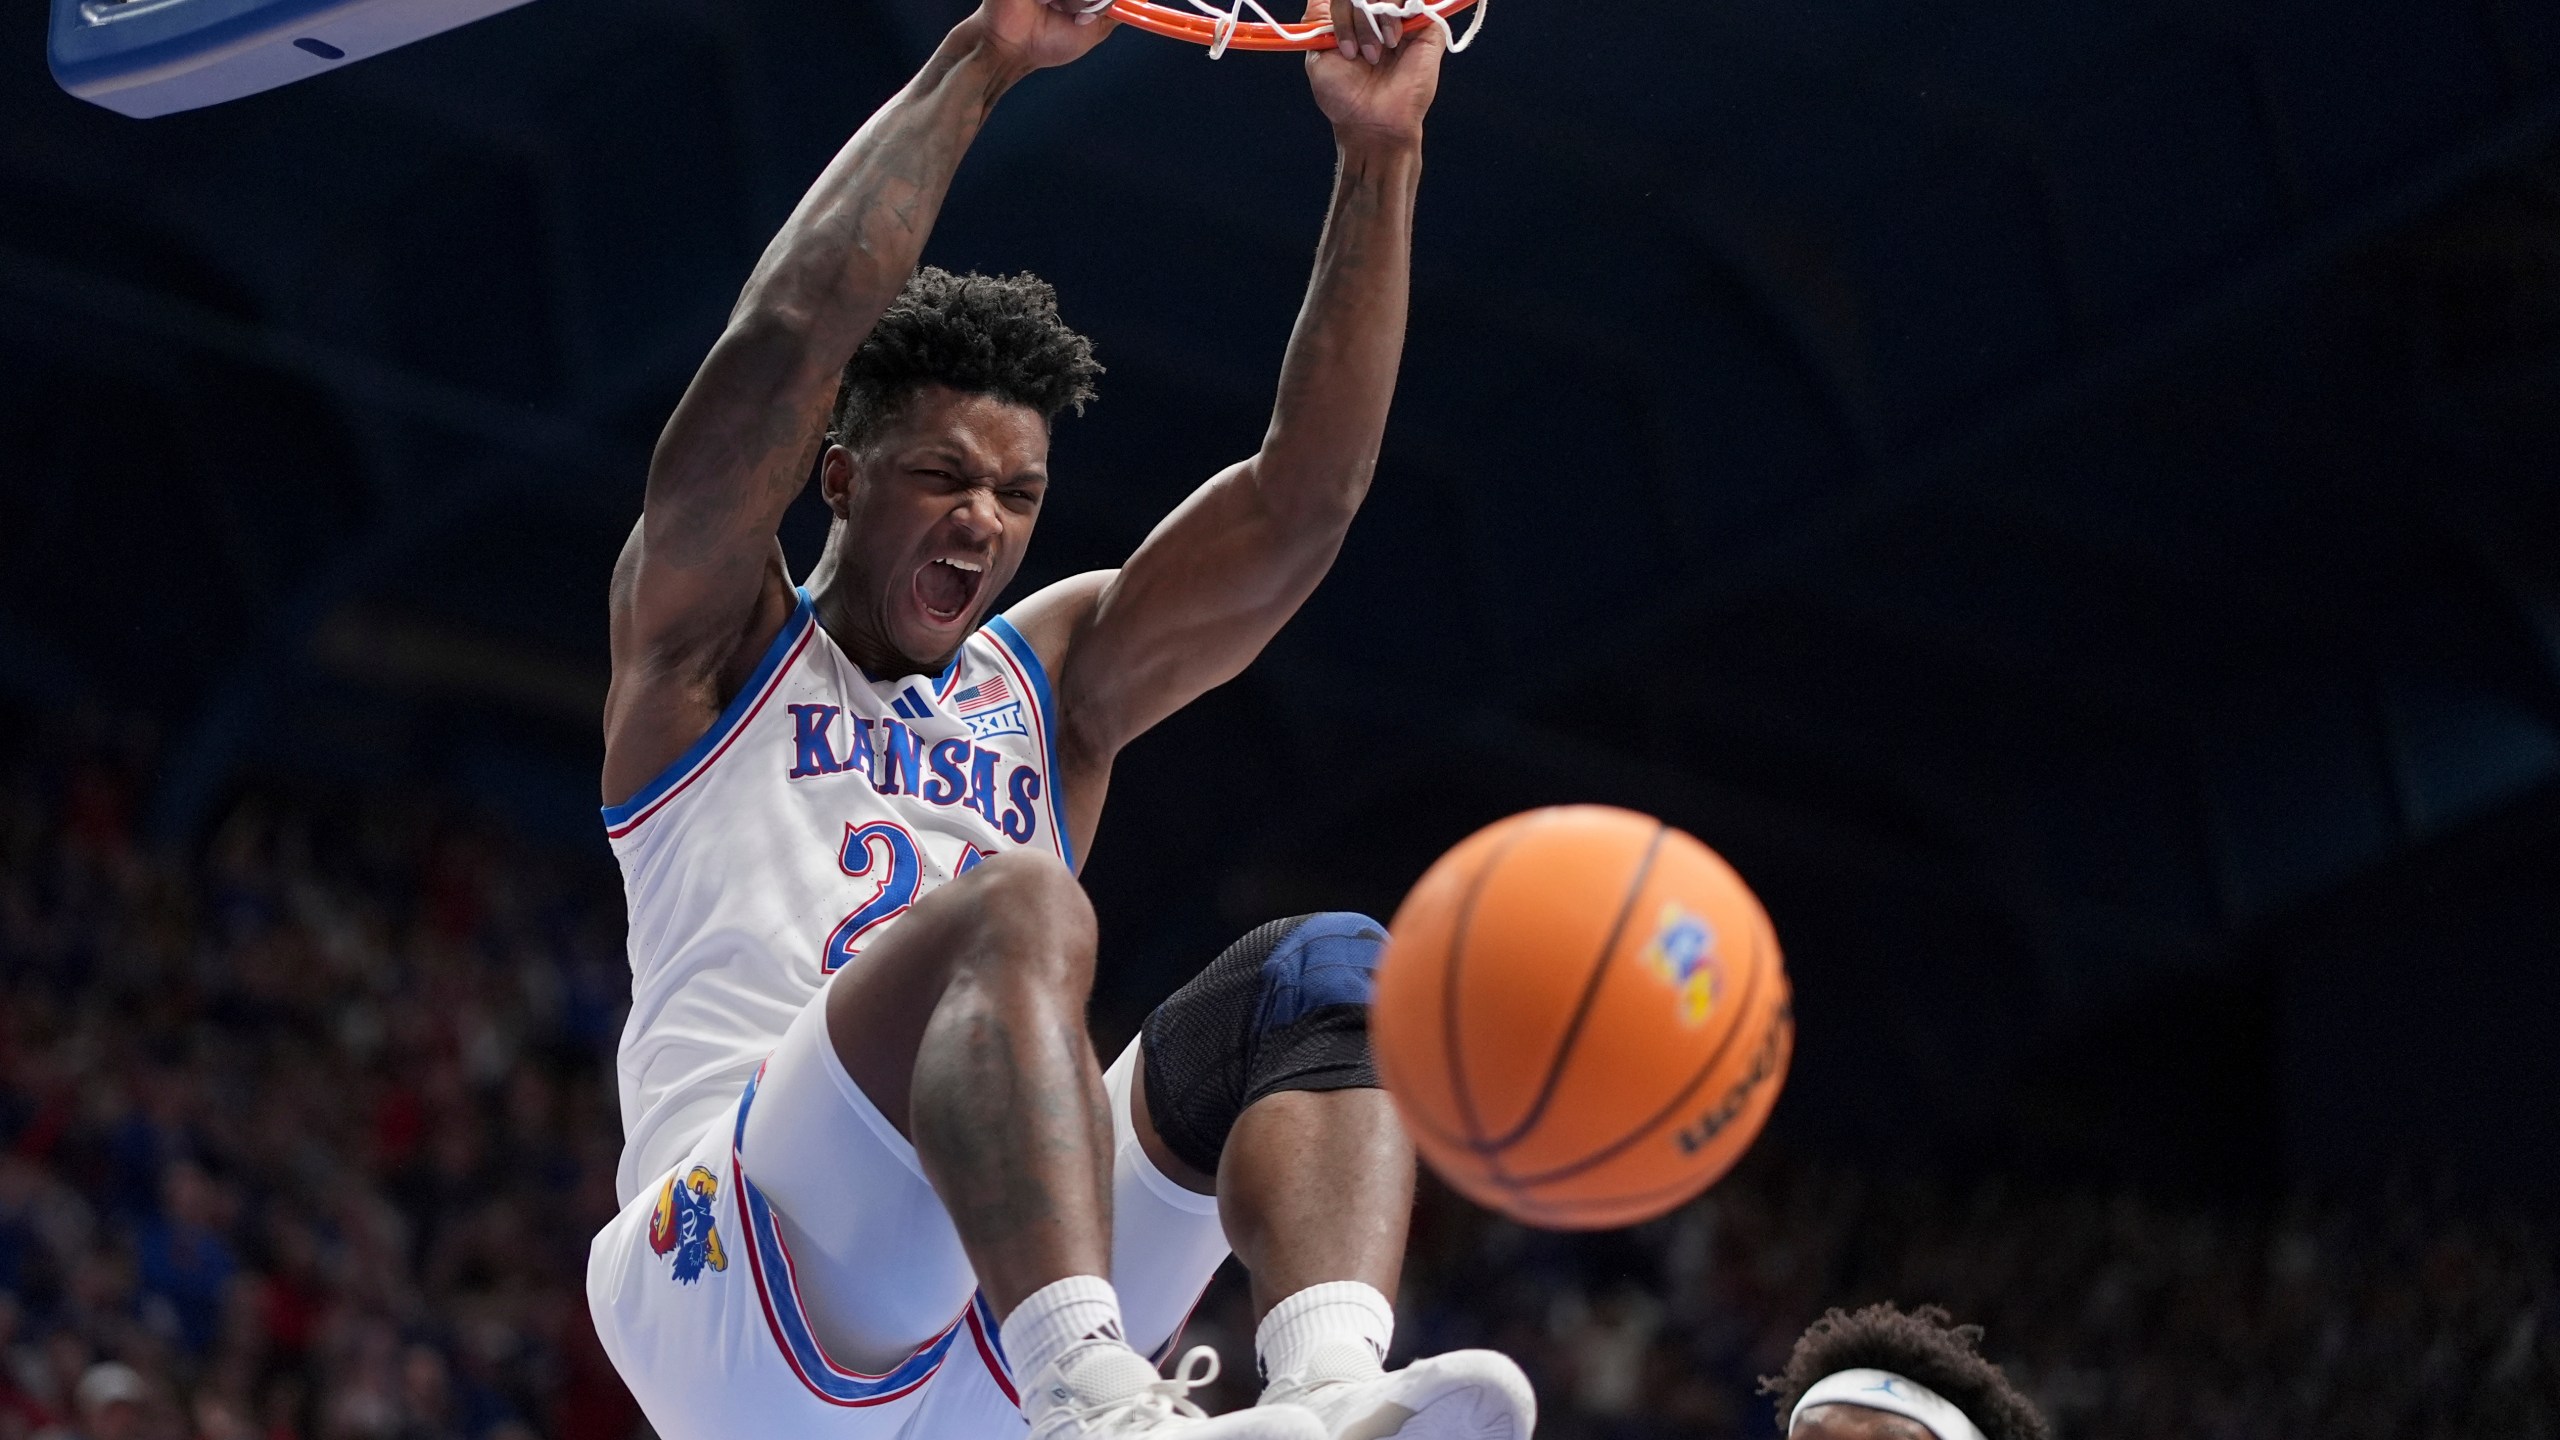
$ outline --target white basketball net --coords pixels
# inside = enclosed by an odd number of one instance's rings
[[[1466,49],[1481,29],[1490,0],[1476,0],[1471,20],[1463,34],[1457,33],[1446,18],[1458,10],[1465,0],[1346,0],[1370,20],[1381,36],[1416,17],[1428,18],[1452,54]],[[1292,25],[1281,21],[1256,0],[1229,0],[1223,7],[1212,0],[1187,0],[1193,9],[1216,22],[1215,36],[1207,52],[1212,60],[1224,54],[1239,25],[1250,19],[1261,22],[1292,42],[1308,40],[1330,31],[1330,25],[1318,23]],[[1105,10],[1112,0],[1089,0],[1084,9]]]

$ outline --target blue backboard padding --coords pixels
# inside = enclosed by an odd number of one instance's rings
[[[53,0],[48,56],[54,76],[64,88],[76,92],[154,68],[188,65],[203,57],[288,30],[306,29],[333,13],[357,7],[366,0],[130,0],[120,5],[89,4],[90,11],[114,15],[102,23],[83,18],[84,0]]]
[[[72,95],[142,118],[214,104],[297,81],[493,15],[525,0],[52,0],[48,61],[58,83]]]

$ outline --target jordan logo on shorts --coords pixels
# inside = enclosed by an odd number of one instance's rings
[[[699,1164],[680,1177],[670,1177],[662,1187],[651,1216],[648,1234],[653,1251],[662,1256],[673,1256],[673,1276],[678,1282],[689,1284],[699,1279],[705,1269],[725,1272],[727,1261],[717,1229],[714,1208],[719,1186],[718,1177]]]

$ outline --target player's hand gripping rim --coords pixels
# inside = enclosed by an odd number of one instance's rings
[[[975,22],[993,43],[1026,69],[1048,68],[1068,64],[1088,53],[1119,25],[1106,0],[982,0]]]
[[[1305,64],[1314,96],[1341,143],[1368,146],[1381,143],[1397,148],[1420,144],[1424,118],[1435,96],[1441,59],[1448,43],[1443,26],[1426,25],[1408,34],[1392,15],[1382,21],[1349,0],[1310,0],[1307,21],[1332,25],[1336,37],[1333,48],[1308,51]]]
[[[1391,23],[1384,24],[1362,7],[1344,0],[1341,13],[1335,14],[1331,0],[1310,0],[1305,19],[1310,22],[1331,23],[1336,35],[1335,51],[1343,57],[1362,60],[1373,66],[1380,64],[1386,53],[1399,47],[1403,34],[1401,24]],[[1311,63],[1322,52],[1313,52],[1310,57]]]

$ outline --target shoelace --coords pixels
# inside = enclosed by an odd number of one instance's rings
[[[1070,1413],[1081,1429],[1089,1421],[1123,1414],[1153,1425],[1178,1418],[1207,1419],[1204,1410],[1186,1398],[1190,1390],[1215,1382],[1222,1366],[1216,1349],[1202,1344],[1186,1352],[1172,1376],[1155,1380],[1132,1395],[1076,1409]],[[1195,1375],[1193,1362],[1205,1362]]]

